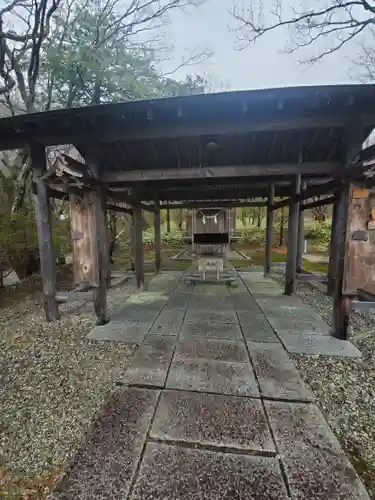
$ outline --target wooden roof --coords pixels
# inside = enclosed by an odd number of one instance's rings
[[[271,89],[221,93],[103,105],[22,115],[0,119],[0,150],[26,147],[35,141],[44,145],[73,144],[84,157],[89,170],[92,163],[96,165],[95,173],[112,191],[131,190],[135,185],[143,200],[152,200],[157,191],[161,199],[174,201],[199,199],[242,198],[265,194],[269,181],[276,182],[278,195],[287,194],[290,178],[300,172],[308,185],[317,177],[327,180],[340,174],[345,143],[345,131],[348,124],[355,123],[363,140],[375,126],[375,85],[338,85]]]

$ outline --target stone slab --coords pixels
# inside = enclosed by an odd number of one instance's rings
[[[155,443],[149,443],[146,448],[145,453],[131,500],[179,500],[252,500],[284,500],[288,499],[277,460],[267,457],[255,457],[225,453],[217,453],[205,450],[191,449]]]
[[[165,440],[195,444],[202,446],[212,446],[259,452],[276,453],[261,401],[256,399],[234,397],[211,394],[176,391],[167,391],[162,394],[151,431],[151,437],[158,440]]]
[[[133,388],[129,388],[123,392],[114,394],[100,411],[100,416],[91,429],[75,456],[72,467],[54,492],[49,498],[53,500],[71,500],[82,499],[103,500],[107,499],[116,500],[124,500],[127,496],[147,434],[158,396],[158,392]]]
[[[337,339],[333,337],[313,334],[284,333],[280,333],[280,336],[288,352],[293,353],[311,355],[321,355],[345,357],[360,357],[361,353],[351,342]]]
[[[293,318],[285,316],[278,315],[278,316],[271,315],[267,315],[267,319],[272,326],[279,334],[284,333],[311,333],[319,335],[329,335],[330,331],[329,325],[322,320],[316,318],[314,319],[309,319],[304,317],[303,313],[299,318]]]
[[[218,338],[227,339],[231,340],[242,339],[242,336],[239,324],[235,323],[217,323],[205,321],[206,322],[190,322],[184,321],[182,325],[181,334],[182,338],[200,337],[211,338]]]
[[[158,315],[160,311],[154,310],[149,310],[146,306],[141,307],[137,306],[125,306],[113,313],[110,318],[111,323],[136,322],[154,322]]]
[[[249,293],[247,297],[238,296],[240,297],[234,297],[233,300],[233,306],[236,311],[243,311],[260,312],[260,310],[255,300],[254,300]]]
[[[305,385],[300,376],[298,371],[281,344],[269,344],[253,342],[248,342],[249,351],[258,380],[262,395],[266,398],[305,401],[313,401],[314,397],[310,389]]]
[[[211,298],[206,296],[195,296],[191,298],[189,304],[189,310],[208,311],[212,310],[215,311],[224,311],[228,310],[230,312],[234,310],[233,301],[232,297],[215,297]]]
[[[304,304],[299,298],[292,296],[292,297],[281,295],[276,297],[258,296],[255,299],[261,309],[266,313],[272,313],[276,311],[283,313],[284,310],[298,310],[296,309],[303,310],[308,309]]]
[[[175,355],[171,365],[167,381],[166,387],[172,389],[191,390],[201,392],[208,392],[221,394],[259,397],[259,392],[256,380],[250,364],[219,361],[210,361],[202,359],[188,359]]]
[[[136,294],[131,295],[126,302],[126,306],[133,305],[143,306],[147,310],[161,310],[165,305],[169,297],[169,296],[162,292],[143,292]]]
[[[238,316],[241,328],[245,339],[254,341],[265,342],[280,342],[277,336],[265,317],[262,313],[248,313],[238,312]]]
[[[148,337],[145,342],[138,349],[130,365],[126,371],[124,379],[124,383],[128,385],[148,385],[154,387],[163,387],[167,376],[169,366],[173,355],[175,344],[175,339],[170,337],[160,337],[153,334],[152,338]]]
[[[190,298],[188,294],[178,293],[173,293],[168,300],[165,305],[164,311],[169,310],[179,310],[184,311],[187,309],[189,302]]]
[[[87,336],[88,339],[93,340],[105,340],[129,343],[141,343],[146,336],[153,323],[147,322],[126,321],[121,323],[109,323],[103,326],[98,326],[92,329]]]
[[[270,422],[276,441],[277,447],[280,452],[293,497],[300,499],[304,498],[308,499],[327,500],[339,499],[352,500],[369,500],[367,493],[341,448],[339,444],[317,407],[311,404],[270,402],[265,403]]]
[[[185,311],[167,311],[163,310],[156,320],[151,328],[150,333],[153,334],[171,335],[175,335],[179,334],[185,314]]]
[[[230,311],[210,310],[204,310],[200,311],[190,310],[190,306],[185,317],[185,321],[190,322],[202,322],[225,323],[238,323],[237,315],[234,311]]]
[[[177,344],[176,351],[176,355],[178,355],[179,359],[187,359],[202,358],[208,360],[215,360],[235,362],[248,362],[248,355],[244,343],[241,341],[234,341],[214,339],[193,338],[183,339]]]

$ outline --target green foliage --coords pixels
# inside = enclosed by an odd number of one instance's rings
[[[161,244],[163,247],[180,246],[183,242],[183,238],[182,240],[183,235],[181,232],[175,231],[170,233],[165,232],[161,232]],[[149,246],[153,246],[154,242],[154,233],[153,229],[149,229],[143,232],[143,241],[144,245]]]
[[[253,228],[249,228],[240,230],[241,240],[239,240],[240,245],[241,244],[263,244],[265,240],[266,231],[262,228],[252,227]]]
[[[11,266],[17,273],[21,279],[28,276],[39,269],[39,245],[34,212],[30,209],[25,209],[17,212],[5,214],[0,217],[0,250],[5,255]],[[61,256],[69,251],[69,230],[66,223],[59,225],[53,224],[53,247],[56,256]]]
[[[187,75],[182,82],[161,76],[157,69],[156,50],[148,44],[131,44],[121,28],[122,24],[114,10],[103,11],[103,16],[91,7],[82,7],[78,1],[70,14],[63,7],[55,17],[55,29],[45,48],[40,78],[43,83],[39,98],[41,107],[74,107],[97,103],[128,101],[167,96],[188,95],[195,93],[203,93],[206,83],[204,77]],[[68,16],[75,21],[67,22]],[[46,97],[50,102],[46,103]]]
[[[322,222],[313,222],[310,227],[306,234],[306,239],[311,240],[319,241],[322,243],[329,243],[330,239],[331,231],[331,221],[326,221]]]

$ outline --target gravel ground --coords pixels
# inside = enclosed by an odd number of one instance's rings
[[[125,345],[87,341],[85,335],[94,323],[91,305],[78,308],[73,304],[63,308],[63,317],[59,322],[50,324],[45,322],[38,299],[28,299],[0,311],[0,498],[33,500],[45,499],[82,440],[93,419],[116,388],[132,356],[132,350]],[[369,491],[371,498],[375,500],[375,313],[354,313],[351,321],[352,339],[364,356],[356,360],[319,356],[296,356],[296,364],[316,395],[317,402]],[[306,304],[316,308],[317,315],[329,322],[331,314],[331,300],[307,283],[299,283],[296,292]],[[133,286],[129,285],[109,292],[110,309],[123,301]],[[274,277],[280,281],[283,270],[274,272]]]
[[[368,490],[371,498],[375,500],[375,311],[363,313],[354,312],[351,317],[351,340],[362,352],[362,359],[351,359],[321,356],[295,356],[296,364],[304,378],[309,384],[316,396],[318,404]],[[316,309],[317,316],[331,324],[331,299],[308,283],[297,283],[296,294],[308,305]],[[278,270],[273,273],[276,279],[282,281],[282,270]]]
[[[46,324],[41,305],[37,298],[30,298],[0,311],[0,471],[0,498],[31,500],[45,498],[80,443],[94,416],[103,406],[117,386],[132,356],[132,348],[116,343],[99,343],[85,339],[86,334],[94,323],[91,304],[78,308],[76,303],[61,307],[63,316],[59,322]],[[124,301],[133,285],[129,284],[109,291],[109,309]]]

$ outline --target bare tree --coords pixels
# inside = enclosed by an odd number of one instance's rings
[[[77,88],[84,89],[89,96],[88,103],[101,103],[102,84],[107,68],[107,61],[98,57],[103,46],[121,41],[140,42],[140,36],[155,32],[166,23],[169,12],[178,9],[201,5],[204,0],[108,0],[5,0],[6,4],[0,11],[0,93],[2,101],[12,115],[20,111],[28,113],[41,109],[51,109],[56,72],[54,68],[42,71],[48,45],[53,39],[62,50],[63,45],[83,12],[92,13],[90,40],[86,54],[87,60],[95,70],[95,82],[90,90],[86,85],[83,68],[79,65],[71,66],[67,104],[67,108],[72,104]],[[30,168],[27,151],[20,151],[15,159],[15,164],[19,165],[12,211],[17,211],[22,205],[30,172]],[[56,21],[57,13],[63,22],[58,25]],[[191,65],[192,60],[186,62]]]
[[[359,39],[361,34],[375,26],[375,4],[373,0],[327,0],[323,7],[315,0],[310,0],[310,7],[296,9],[289,7],[285,9],[282,4],[282,0],[277,0],[274,8],[265,15],[264,6],[261,2],[260,7],[256,9],[252,0],[235,1],[230,13],[238,24],[234,29],[240,43],[240,48],[244,48],[264,35],[274,32],[280,28],[288,29],[290,35],[288,44],[285,48],[287,52],[293,52],[300,48],[314,46],[315,42],[324,41],[324,47],[303,61],[312,64],[327,55],[337,51],[356,38]]]

